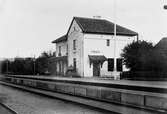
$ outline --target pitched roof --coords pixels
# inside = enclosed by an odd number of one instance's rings
[[[56,43],[60,42],[67,41],[67,35],[63,35],[63,36],[53,41],[52,42],[52,43]]]
[[[167,50],[167,37],[164,37],[166,38],[162,38],[155,46],[155,49],[163,50]]]
[[[74,17],[73,20],[76,20],[77,23],[80,27],[84,33],[102,34],[112,34],[113,36],[114,32],[114,23],[111,22],[104,19],[87,18],[82,17]],[[139,34],[131,30],[126,28],[119,25],[116,26],[117,35],[133,36],[137,36],[135,35]],[[52,42],[52,43],[56,43],[64,41],[67,41],[67,34],[53,41]],[[70,28],[72,24],[72,22],[69,28],[70,30]]]
[[[89,33],[104,34],[114,34],[114,23],[111,22],[104,19],[87,18],[80,17],[74,17],[74,18],[78,24],[81,28],[84,33]],[[117,35],[135,36],[139,33],[137,33],[131,30],[126,28],[119,25],[116,26]]]
[[[167,59],[167,36],[166,38],[162,38],[154,47],[154,51],[159,55],[161,55]]]

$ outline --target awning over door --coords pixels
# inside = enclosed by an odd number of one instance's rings
[[[102,67],[103,62],[107,60],[107,58],[103,55],[87,55],[89,56],[90,64],[91,65],[93,63],[100,63]]]

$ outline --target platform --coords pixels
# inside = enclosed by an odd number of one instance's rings
[[[165,81],[164,82],[148,81],[150,82],[144,81],[137,81],[119,80],[115,80],[100,78],[77,78],[55,77],[33,76],[22,76],[16,75],[14,76],[3,76],[1,77],[1,81],[5,84],[17,87],[35,92],[40,93],[51,96],[58,97],[62,99],[68,100],[79,103],[92,106],[95,105],[95,102],[99,102],[97,106],[96,107],[115,112],[116,110],[108,108],[106,108],[109,104],[110,106],[111,107],[116,105],[118,105],[114,108],[117,109],[116,107],[121,107],[123,108],[118,108],[117,112],[118,114],[122,109],[131,111],[132,109],[139,110],[134,112],[136,113],[140,113],[140,110],[146,110],[146,112],[150,112],[166,113],[167,111],[167,85]],[[101,102],[104,107],[102,107]]]

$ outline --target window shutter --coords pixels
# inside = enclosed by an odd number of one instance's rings
[[[122,60],[123,62],[122,58],[118,58],[117,61],[117,71],[122,71],[123,70],[122,65]]]
[[[114,69],[114,59],[112,58],[108,58],[108,71],[113,71]]]

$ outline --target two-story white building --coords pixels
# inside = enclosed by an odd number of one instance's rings
[[[66,34],[63,36],[51,42],[56,44],[56,58],[55,60],[56,64],[56,68],[57,74],[64,75],[65,75],[68,69],[68,68],[72,66],[76,71],[76,73],[80,76],[86,77],[101,76],[113,76],[113,73],[119,73],[127,69],[125,67],[122,63],[122,59],[120,56],[121,53],[123,48],[128,44],[138,39],[138,34],[137,33],[133,31],[118,25],[117,24],[116,31],[116,39],[114,36],[114,23],[111,22],[104,19],[86,18],[78,17],[74,17],[68,30]],[[116,68],[113,67],[116,66]]]

